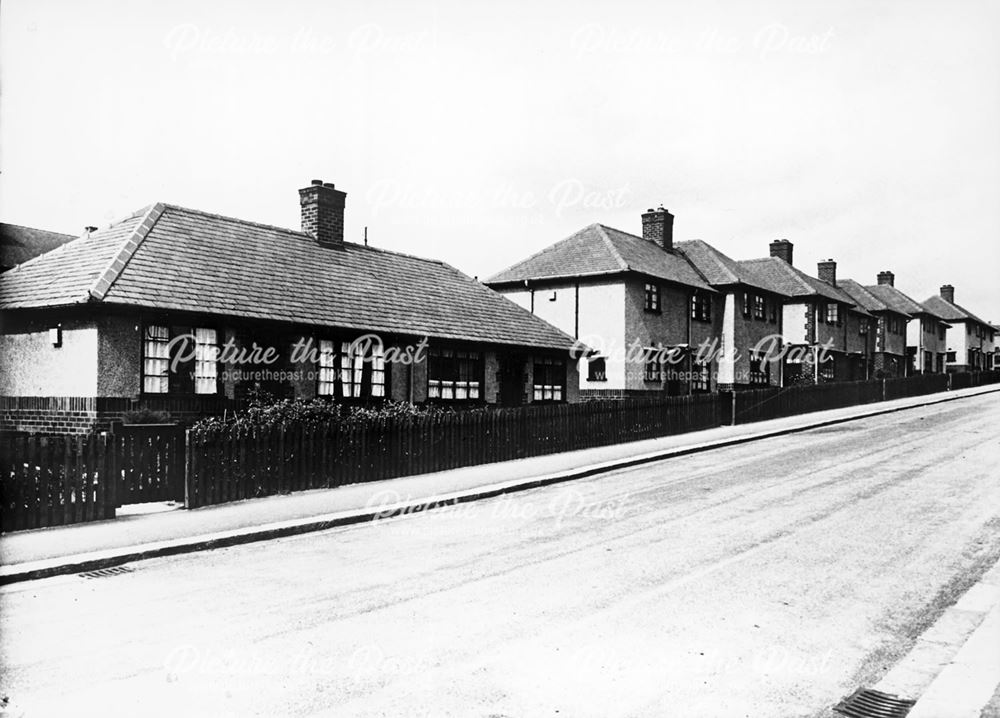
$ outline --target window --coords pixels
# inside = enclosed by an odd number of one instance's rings
[[[826,316],[825,314],[826,323],[831,324],[840,324],[839,304],[834,303],[828,303],[826,306]]]
[[[534,362],[533,375],[533,401],[562,401],[564,397],[565,375],[564,361],[558,359],[542,358],[536,358]]]
[[[863,317],[859,319],[859,335],[866,335],[869,329],[869,325],[867,317]]]
[[[644,307],[646,311],[653,312],[660,312],[660,290],[658,285],[646,283],[645,286],[645,300]]]
[[[946,353],[947,361],[950,362],[955,362],[956,360],[956,352],[954,351],[949,351]]]
[[[195,394],[218,394],[218,364],[219,350],[216,330],[208,328],[195,328]]]
[[[317,393],[321,396],[336,396],[336,391],[337,368],[336,363],[337,359],[334,342],[331,340],[320,340],[319,346],[318,382]]]
[[[351,342],[341,341],[339,382],[341,386],[340,396],[344,398],[383,398],[385,394],[385,370],[383,346],[380,342]]]
[[[606,359],[602,357],[597,357],[589,360],[588,365],[588,381],[607,381],[606,368]]]
[[[751,293],[745,292],[743,296],[743,317],[748,319],[751,315]]]
[[[942,325],[938,326],[938,337],[941,341],[945,340],[946,336],[946,327]]]
[[[774,324],[777,323],[778,311],[778,300],[772,300],[770,304],[769,319],[770,323]]]
[[[691,295],[691,318],[695,320],[706,322],[711,321],[711,297],[704,293],[697,292]]]
[[[695,361],[692,367],[692,391],[697,392],[707,392],[710,388],[710,367],[708,363]]]
[[[823,381],[829,382],[834,380],[835,376],[835,372],[834,361],[832,357],[819,364],[819,378]]]
[[[645,364],[645,381],[650,382],[661,382],[663,379],[663,366],[661,352],[655,349],[649,349],[647,353]]]
[[[479,401],[482,397],[483,358],[481,353],[476,352],[446,349],[431,349],[428,355],[428,399],[463,401]]]
[[[750,358],[749,381],[751,385],[766,385],[770,384],[770,362],[768,361],[767,354],[763,352],[749,351]]]
[[[766,302],[764,297],[760,295],[754,295],[753,300],[753,310],[754,318],[762,320],[766,319]]]
[[[165,326],[151,325],[146,327],[143,349],[143,392],[148,393],[167,393],[169,388],[169,328]]]

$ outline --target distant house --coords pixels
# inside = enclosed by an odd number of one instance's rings
[[[922,303],[927,310],[941,317],[950,325],[946,332],[947,359],[946,370],[950,372],[979,371],[990,368],[992,356],[996,347],[995,328],[955,302],[955,291],[953,285],[942,285],[939,295],[930,297]]]
[[[757,279],[752,272],[708,243],[701,240],[677,242],[676,247],[720,295],[721,313],[721,332],[718,349],[718,389],[724,390],[773,386],[780,386],[782,382],[782,353],[784,346],[782,335],[784,301],[790,297]]]
[[[487,279],[486,284],[532,313],[591,346],[598,353],[581,363],[580,392],[583,398],[625,397],[667,393],[673,395],[716,390],[716,357],[695,351],[701,345],[708,346],[722,327],[720,295],[673,244],[673,215],[662,208],[642,214],[642,237],[600,224],[593,224]]]
[[[943,373],[946,359],[946,333],[949,326],[943,318],[895,287],[895,274],[890,271],[882,271],[877,276],[877,285],[868,285],[864,288],[889,310],[898,313],[906,313],[909,318],[906,325],[907,374]],[[883,338],[879,346],[891,346],[887,338]],[[889,324],[888,319],[880,324],[880,330]],[[888,315],[888,312],[872,311],[876,314]]]
[[[76,236],[7,223],[0,223],[0,272],[5,272],[38,256],[54,249],[73,240]]]
[[[784,386],[801,380],[819,382],[858,380],[869,378],[868,360],[871,344],[871,315],[836,284],[836,261],[819,262],[819,278],[812,277],[792,265],[793,245],[786,240],[776,240],[770,244],[770,257],[740,261],[739,265],[753,282],[785,297],[781,325],[787,352],[782,368]]]
[[[344,241],[345,192],[315,180],[299,192],[302,220],[301,231],[270,226],[167,204],[154,204],[107,228],[85,235],[0,276],[0,396],[21,397],[241,398],[257,388],[286,397],[326,397],[340,401],[428,401],[456,405],[576,401],[578,384],[575,361],[570,360],[573,338],[443,262]]]
[[[843,280],[838,285],[858,303],[876,318],[876,328],[872,359],[872,371],[875,378],[895,378],[907,376],[917,371],[930,373],[937,370],[938,334],[944,331],[940,318],[927,311],[923,307],[893,286],[894,276],[891,272],[883,272],[878,275],[878,285],[863,285],[851,279]],[[914,342],[914,351],[910,353],[908,337],[912,334]]]
[[[992,370],[1000,370],[1000,325],[996,324],[992,324],[993,334],[993,340],[994,346],[992,360]]]

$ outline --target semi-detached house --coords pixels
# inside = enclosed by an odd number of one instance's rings
[[[593,224],[487,279],[486,284],[540,318],[587,344],[597,353],[588,360],[581,360],[580,397],[593,398],[642,396],[655,393],[676,395],[717,390],[715,354],[695,351],[718,336],[722,325],[720,295],[673,244],[673,215],[661,207],[642,214],[642,237],[600,224]]]
[[[939,295],[930,297],[922,303],[927,310],[941,316],[949,325],[946,334],[946,371],[951,372],[980,371],[989,369],[996,346],[996,334],[993,326],[955,302],[955,290],[953,285],[943,285],[940,289]]]

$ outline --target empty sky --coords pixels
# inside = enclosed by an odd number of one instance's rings
[[[0,220],[74,233],[87,224],[103,225],[153,201],[164,201],[281,226],[298,227],[297,189],[318,177],[347,191],[346,238],[360,242],[365,225],[375,246],[438,257],[481,279],[594,221],[637,233],[642,210],[662,203],[676,215],[675,237],[706,239],[737,259],[765,255],[769,240],[786,237],[796,244],[796,265],[814,273],[817,259],[836,258],[840,275],[871,284],[882,268],[895,271],[898,287],[922,300],[944,283],[956,285],[956,299],[987,320],[1000,320],[1000,4],[989,0],[925,1],[573,2],[131,2],[4,0],[0,14]]]

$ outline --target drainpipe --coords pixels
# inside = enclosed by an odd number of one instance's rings
[[[692,321],[690,307],[691,300],[689,296],[687,304],[685,314],[687,318],[687,348],[688,354],[687,361],[688,369],[687,392],[689,396],[693,394],[693,383],[692,379],[693,367],[693,358],[691,353],[692,343]]]

